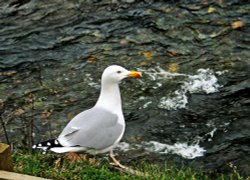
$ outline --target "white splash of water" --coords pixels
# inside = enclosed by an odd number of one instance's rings
[[[193,93],[203,92],[207,94],[211,93],[218,92],[218,88],[221,87],[218,83],[218,80],[214,74],[214,73],[212,70],[208,69],[198,69],[197,72],[199,74],[193,75],[189,75],[189,77],[187,81],[183,83],[182,89],[186,89],[188,92]]]
[[[146,102],[143,106],[143,108],[147,108],[152,102],[153,101],[150,101]]]
[[[139,149],[143,149],[149,152],[153,152],[163,154],[176,154],[183,157],[183,158],[190,159],[194,159],[194,158],[203,156],[206,151],[205,149],[201,147],[197,144],[191,145],[186,144],[188,143],[176,143],[173,145],[164,144],[156,141],[151,141],[147,142],[143,142],[140,144],[135,144],[133,147],[129,144],[125,142],[122,142],[118,144],[117,148],[120,150],[125,152],[131,150]]]
[[[196,93],[204,93],[208,94],[218,92],[220,87],[222,87],[218,84],[218,80],[215,74],[216,74],[220,75],[225,73],[226,71],[225,72],[219,71],[214,73],[212,70],[208,69],[199,69],[197,70],[197,74],[193,75],[184,74],[176,73],[170,73],[159,67],[154,68],[156,69],[151,68],[145,72],[153,81],[165,79],[170,79],[174,77],[179,76],[185,77],[185,79],[180,87],[180,89],[176,90],[170,95],[162,97],[159,102],[158,107],[161,108],[169,110],[174,110],[182,108],[185,108],[188,103],[188,92],[189,94]],[[153,87],[157,89],[157,86]]]
[[[209,137],[208,141],[212,141],[212,139],[214,135],[214,134],[217,130],[217,128],[214,128],[211,132],[207,133],[210,135],[210,139]]]
[[[173,97],[163,97],[161,98],[159,103],[158,106],[160,108],[170,110],[176,110],[181,108],[185,108],[188,102],[188,97],[186,96],[186,92],[182,90],[176,90]]]
[[[176,73],[171,73],[165,70],[158,66],[155,68],[150,68],[147,70],[145,70],[138,68],[138,71],[142,72],[148,75],[151,79],[152,80],[154,81],[164,79],[172,79],[173,77],[180,76],[187,76],[186,74]]]
[[[220,76],[221,75],[222,75],[228,72],[228,70],[225,70],[221,71],[216,71],[215,73]]]
[[[197,144],[191,145],[186,144],[188,143],[175,143],[174,145],[170,145],[161,143],[155,141],[151,141],[146,143],[146,148],[144,148],[150,152],[157,152],[163,154],[169,154],[167,153],[175,154],[179,155],[187,159],[192,159],[194,158],[203,156],[206,151],[205,149],[201,147]]]
[[[130,146],[130,144],[125,142],[121,142],[115,147],[118,149],[124,152],[126,152],[132,149]]]

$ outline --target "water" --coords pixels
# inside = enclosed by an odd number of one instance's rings
[[[123,104],[127,127],[121,152],[124,156],[119,157],[124,161],[140,161],[140,157],[159,163],[170,161],[177,164],[189,163],[198,168],[202,168],[218,171],[231,171],[228,163],[236,165],[240,172],[245,175],[249,174],[249,142],[250,138],[249,107],[249,92],[250,87],[249,62],[250,53],[249,48],[249,17],[250,5],[244,2],[228,1],[201,1],[193,3],[186,1],[165,2],[151,1],[147,2],[137,1],[122,2],[110,1],[101,1],[93,2],[81,0],[60,3],[52,1],[27,1],[23,2],[5,1],[0,1],[0,100],[4,106],[0,111],[8,132],[9,139],[16,149],[28,147],[34,142],[57,136],[66,123],[76,114],[94,105],[100,89],[100,77],[103,69],[110,64],[119,64],[131,69],[141,70],[144,78],[134,81],[127,80],[121,84]],[[1,141],[6,141],[2,129],[0,129]]]
[[[122,151],[125,152],[132,150],[134,151],[137,150],[143,149],[148,152],[158,153],[163,154],[176,154],[184,158],[189,159],[193,159],[197,157],[203,156],[206,151],[205,149],[201,147],[197,144],[191,145],[186,144],[188,143],[176,143],[173,145],[171,145],[160,143],[156,141],[151,141],[147,142],[143,142],[140,144],[133,144],[132,148],[128,143],[122,142],[117,146],[117,149]]]

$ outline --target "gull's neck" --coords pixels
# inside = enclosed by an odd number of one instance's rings
[[[97,102],[95,106],[97,107],[101,107],[109,110],[115,113],[122,113],[122,110],[121,99],[119,86],[117,83],[103,82],[102,80],[101,90],[100,95]]]

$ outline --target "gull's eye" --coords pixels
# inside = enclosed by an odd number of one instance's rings
[[[122,72],[119,70],[116,72],[119,74]]]

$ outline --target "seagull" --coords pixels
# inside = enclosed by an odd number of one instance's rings
[[[125,122],[122,107],[121,97],[120,93],[119,84],[123,79],[129,77],[134,78],[138,78],[143,77],[141,73],[137,71],[130,71],[120,66],[116,65],[112,65],[107,67],[104,71],[102,75],[101,82],[101,89],[99,97],[96,103],[93,107],[78,114],[69,122],[57,138],[48,140],[37,144],[33,145],[32,149],[41,149],[46,152],[49,150],[57,153],[78,152],[86,152],[90,154],[98,154],[110,152],[109,155],[113,162],[112,165],[117,166],[121,168],[127,168],[124,166],[114,157],[113,148],[119,143],[122,138],[124,134],[125,128]]]

